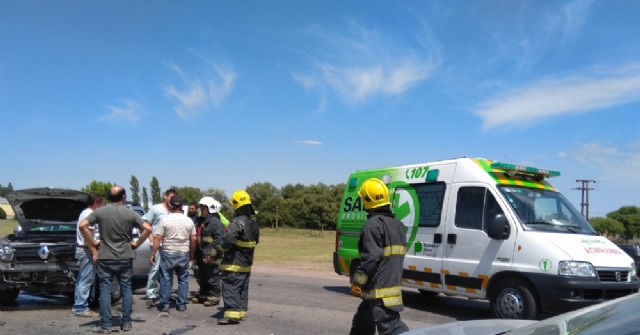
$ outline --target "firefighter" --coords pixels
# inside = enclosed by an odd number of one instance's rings
[[[221,264],[223,287],[224,313],[222,318],[218,319],[217,323],[223,325],[236,324],[245,319],[248,308],[248,290],[255,247],[259,241],[259,226],[250,218],[255,213],[248,193],[242,189],[233,193],[231,200],[234,210],[234,216],[228,227],[223,239],[221,249],[224,253]]]
[[[395,218],[391,210],[388,187],[380,180],[372,177],[363,183],[358,193],[363,202],[368,218],[360,235],[358,246],[360,254],[360,263],[355,273],[351,289],[352,296],[360,297],[362,301],[355,314],[352,321],[351,335],[374,335],[377,331],[379,335],[399,334],[409,330],[407,326],[401,321],[399,312],[403,310],[401,287],[404,255],[406,250],[406,239],[403,223]]]
[[[211,197],[206,196],[199,201],[199,205],[201,215],[197,218],[197,243],[195,259],[194,274],[200,287],[198,295],[192,298],[192,303],[201,303],[205,306],[214,306],[219,304],[221,293],[221,277],[219,267],[221,256],[219,249],[222,242],[224,231],[223,225],[220,219],[219,211],[221,210],[221,204]]]

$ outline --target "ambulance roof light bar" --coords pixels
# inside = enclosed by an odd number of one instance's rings
[[[556,176],[560,176],[560,172],[552,170],[541,169],[533,167],[512,164],[500,162],[495,162],[491,164],[491,169],[497,169],[504,170],[505,174],[512,175],[519,174],[530,175],[541,179]]]

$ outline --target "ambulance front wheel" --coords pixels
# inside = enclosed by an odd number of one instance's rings
[[[513,278],[505,279],[499,282],[494,289],[490,301],[492,310],[495,316],[501,319],[518,319],[533,320],[537,318],[538,314],[537,302],[532,289],[530,285],[521,279]]]

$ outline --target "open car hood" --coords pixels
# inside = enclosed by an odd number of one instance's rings
[[[7,200],[13,208],[16,217],[24,232],[34,230],[42,230],[44,225],[76,224],[80,214],[88,205],[89,193],[68,189],[46,188],[34,188],[15,191],[7,195]]]

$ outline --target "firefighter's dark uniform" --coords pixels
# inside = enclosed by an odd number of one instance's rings
[[[361,299],[363,299],[352,321],[351,335],[374,335],[377,329],[379,335],[399,334],[409,330],[407,326],[401,321],[399,312],[403,310],[403,305],[401,291],[401,284],[403,268],[403,263],[406,247],[406,240],[403,223],[395,218],[388,205],[369,211],[368,219],[361,233],[358,247],[360,254],[360,263],[353,280],[362,287]]]
[[[224,309],[224,318],[232,322],[237,322],[245,318],[248,308],[248,295],[249,283],[255,247],[259,241],[259,226],[249,217],[253,211],[250,204],[237,208],[234,218],[228,226],[227,231],[224,236],[221,248],[224,253],[220,267],[222,271]]]
[[[198,217],[198,235],[195,259],[198,267],[197,276],[200,287],[198,296],[195,300],[210,306],[218,304],[221,296],[221,276],[219,267],[221,256],[219,249],[222,243],[224,228],[220,220],[218,215],[209,213],[206,217]]]

